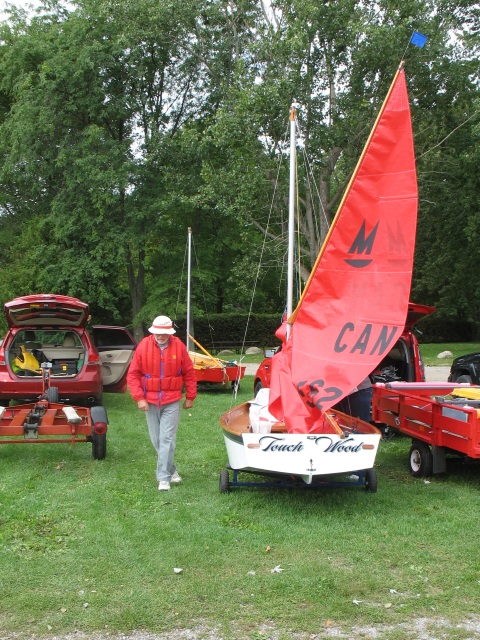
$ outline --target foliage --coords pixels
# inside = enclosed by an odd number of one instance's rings
[[[212,314],[208,317],[196,318],[193,322],[194,338],[205,348],[217,351],[223,348],[234,348],[245,351],[249,346],[264,348],[280,346],[280,341],[275,335],[275,331],[279,328],[281,320],[280,315],[266,314],[256,314],[250,318],[245,314],[234,314],[225,313],[221,314]],[[176,324],[180,336],[186,336],[186,318],[178,318]]]
[[[469,0],[459,4],[446,0],[319,3],[312,0],[259,2],[244,0],[99,1],[81,0],[72,3],[48,2],[33,17],[15,9],[0,27],[0,298],[4,300],[26,293],[48,290],[85,298],[98,320],[132,325],[138,338],[144,325],[160,312],[182,315],[186,297],[180,289],[186,231],[191,226],[197,243],[201,270],[191,294],[195,315],[238,312],[280,313],[284,303],[288,172],[286,165],[288,114],[292,101],[297,103],[301,149],[310,165],[298,162],[300,232],[297,269],[301,280],[307,277],[401,56],[405,58],[412,108],[421,201],[412,299],[438,306],[440,317],[477,323],[480,303],[475,271],[478,254],[479,155],[478,150],[478,4]],[[414,28],[430,37],[424,50],[407,45]]]

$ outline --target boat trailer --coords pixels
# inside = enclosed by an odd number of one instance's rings
[[[0,407],[0,444],[29,444],[70,443],[72,447],[78,442],[92,442],[92,456],[96,459],[104,459],[106,455],[106,437],[108,421],[106,410],[103,406],[86,407],[76,406],[68,406],[59,402],[58,388],[50,386],[50,377],[51,363],[42,363],[43,392],[35,402],[4,407]]]
[[[226,469],[222,469],[220,473],[219,489],[221,493],[228,493],[231,488],[243,488],[247,487],[266,488],[295,489],[319,489],[330,488],[363,487],[365,490],[373,493],[377,491],[377,479],[376,472],[374,468],[363,470],[353,472],[342,479],[335,477],[324,476],[322,479],[318,478],[314,479],[310,484],[305,483],[302,479],[294,476],[264,473],[260,471],[232,469],[229,465]],[[252,474],[256,476],[265,478],[265,480],[239,480],[240,474]],[[233,477],[230,481],[230,471],[233,471]]]

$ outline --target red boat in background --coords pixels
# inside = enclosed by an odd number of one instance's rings
[[[235,361],[226,361],[212,355],[199,344],[191,335],[187,336],[204,352],[200,353],[189,350],[189,354],[195,369],[197,383],[217,384],[227,386],[230,382],[234,391],[239,390],[240,380],[244,378],[246,367],[238,365]]]

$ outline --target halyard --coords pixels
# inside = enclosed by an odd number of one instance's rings
[[[234,489],[228,494],[219,494],[219,474],[227,459],[218,417],[234,404],[251,398],[252,376],[245,377],[237,400],[224,390],[201,392],[192,411],[182,411],[176,459],[184,483],[160,494],[154,476],[155,455],[149,441],[144,418],[129,396],[106,395],[109,424],[107,458],[103,461],[92,460],[90,445],[0,445],[1,468],[0,483],[0,637],[59,637],[75,633],[90,636],[132,634],[136,637],[253,639],[268,638],[479,638],[480,565],[477,550],[480,467],[452,461],[445,476],[424,480],[411,478],[406,467],[410,439],[399,436],[381,444],[377,458],[378,494],[358,488],[309,490]]]

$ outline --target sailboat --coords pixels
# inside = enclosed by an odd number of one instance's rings
[[[239,390],[240,380],[244,378],[246,367],[239,365],[236,361],[232,360],[227,361],[219,358],[213,355],[198,342],[191,334],[191,307],[190,303],[191,293],[191,255],[192,231],[189,226],[187,239],[188,245],[187,284],[187,328],[186,343],[188,351],[194,367],[197,383],[212,385],[217,385],[226,387],[230,384],[235,391]],[[201,353],[193,349],[192,342],[200,349]]]
[[[276,483],[286,481],[312,486],[335,483],[334,479],[349,474],[342,483],[355,476],[368,490],[375,491],[377,487],[374,465],[381,434],[374,425],[336,410],[335,405],[355,389],[375,368],[403,330],[408,308],[415,240],[418,198],[411,118],[403,62],[397,71],[316,261],[296,309],[292,310],[294,203],[295,173],[294,166],[296,113],[293,107],[290,116],[290,184],[287,319],[277,332],[283,347],[273,356],[271,387],[268,400],[263,402],[258,398],[233,408],[220,417],[229,463],[235,477],[231,483],[228,468],[220,473],[220,491],[225,492],[233,485],[252,484],[238,482],[238,473],[246,471],[273,477]]]

